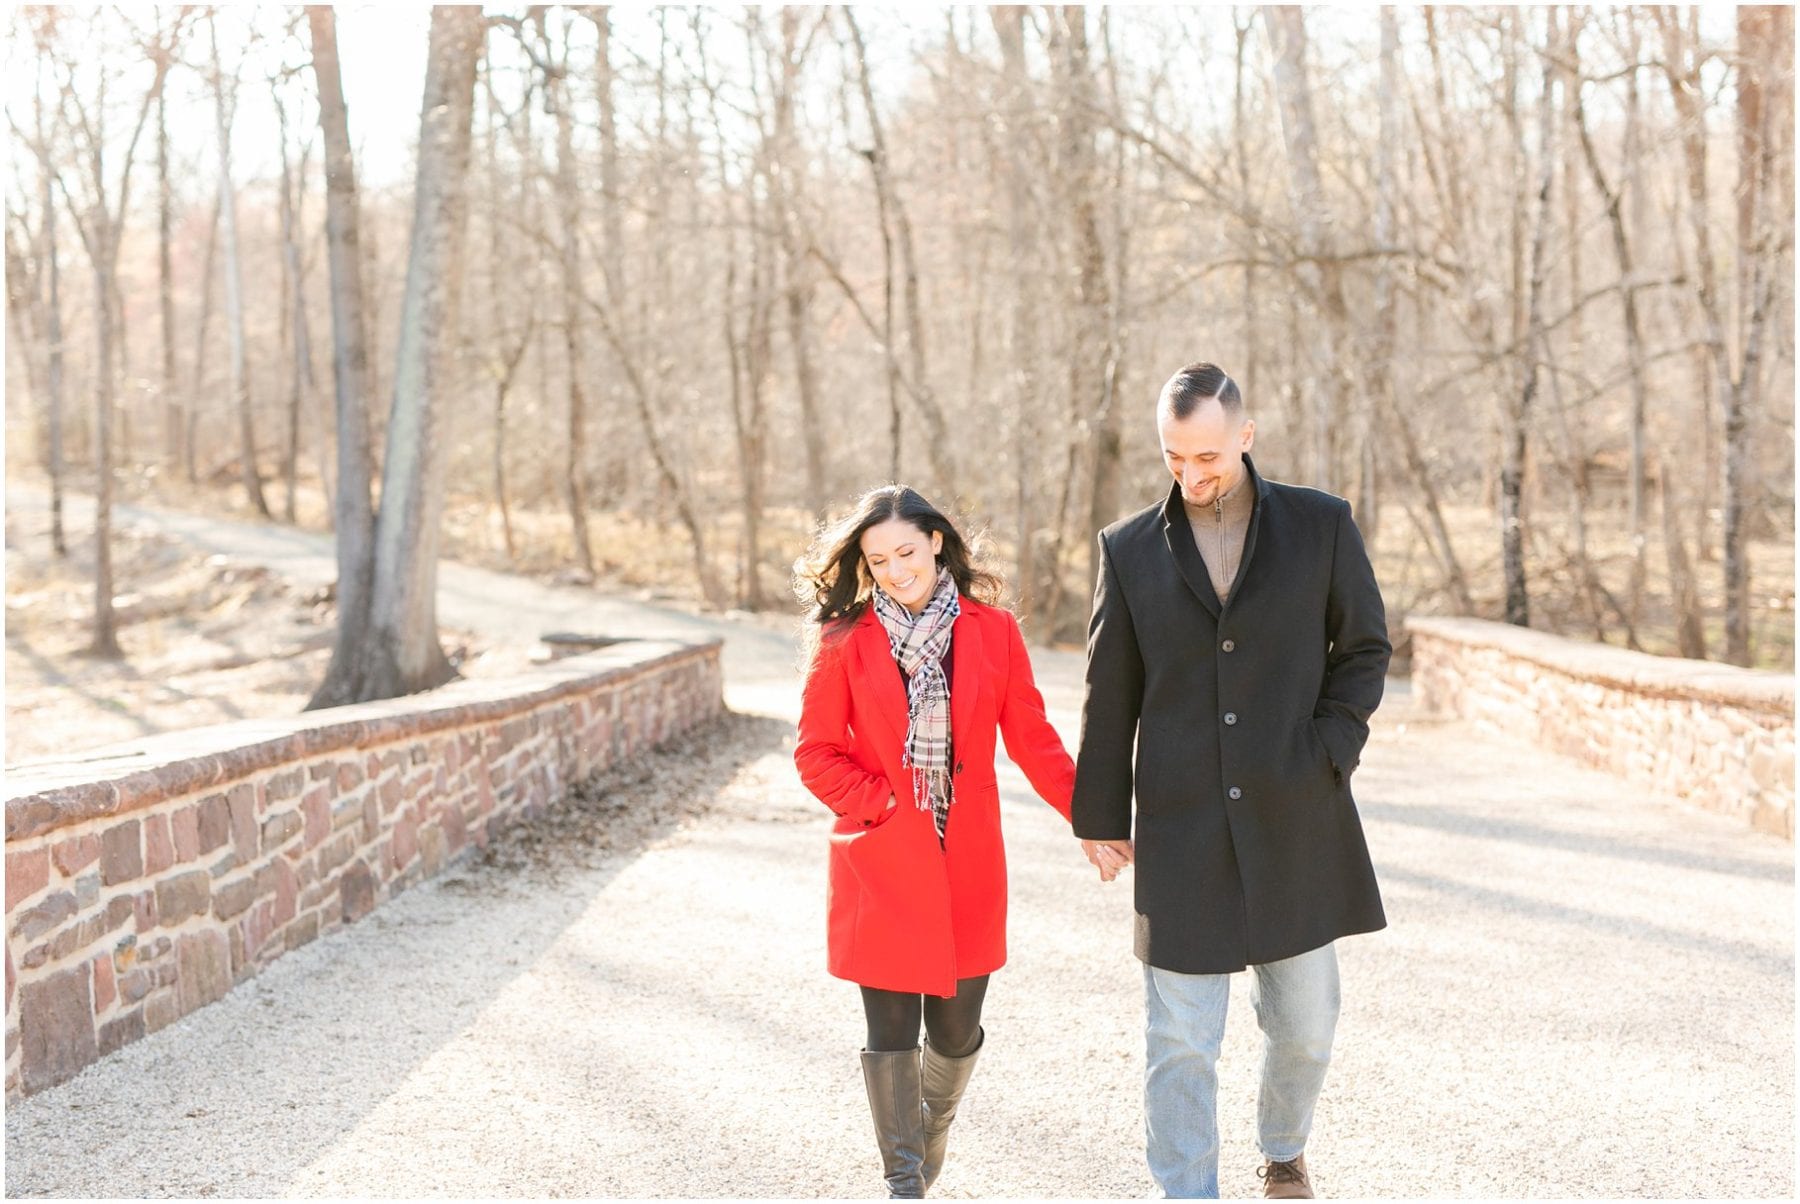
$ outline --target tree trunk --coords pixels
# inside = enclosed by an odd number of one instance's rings
[[[1321,339],[1323,363],[1305,376],[1312,381],[1310,428],[1313,432],[1311,484],[1326,490],[1335,490],[1337,477],[1334,431],[1339,421],[1347,417],[1338,383],[1349,342],[1348,311],[1331,231],[1333,226],[1319,170],[1315,119],[1306,56],[1307,38],[1302,10],[1296,6],[1268,6],[1262,10],[1275,52],[1274,76],[1288,161],[1291,203],[1298,223],[1302,260],[1297,270],[1305,292],[1322,313]]]
[[[1119,447],[1118,413],[1108,386],[1110,300],[1098,214],[1100,189],[1094,126],[1098,102],[1083,7],[1065,4],[1051,11],[1055,42],[1052,60],[1058,95],[1060,209],[1068,218],[1067,236],[1075,264],[1072,295],[1066,296],[1072,335],[1067,362],[1070,419],[1061,497],[1043,572],[1045,604],[1041,637],[1056,639],[1063,596],[1062,568],[1067,539],[1067,512],[1085,460],[1089,489],[1080,545],[1085,550],[1093,548],[1098,527],[1089,525],[1099,502],[1095,494],[1104,472],[1116,494]]]
[[[195,331],[195,351],[191,383],[185,408],[185,430],[182,442],[186,480],[191,486],[199,482],[198,455],[198,427],[206,378],[207,350],[214,300],[219,222],[219,205],[216,192],[210,217],[201,281],[201,308]]]
[[[780,70],[774,77],[773,136],[763,153],[774,160],[765,178],[782,246],[783,297],[789,343],[793,360],[803,456],[803,501],[815,520],[824,518],[828,504],[827,467],[827,425],[821,417],[811,313],[814,290],[812,269],[807,262],[801,230],[804,220],[799,211],[799,193],[804,174],[794,119],[802,60],[812,40],[799,41],[803,10],[787,6],[778,11],[782,37]],[[890,406],[895,403],[893,372],[889,371]],[[753,391],[763,388],[753,375],[749,384]],[[891,256],[884,230],[884,252]]]
[[[158,237],[158,289],[161,347],[161,384],[163,427],[163,470],[172,477],[182,464],[182,443],[185,425],[179,395],[175,346],[172,253],[172,203],[167,122],[167,90],[159,96],[157,115]]]
[[[570,93],[565,75],[556,72],[547,84],[556,112],[557,138],[557,164],[555,180],[560,222],[559,264],[562,278],[562,330],[568,378],[568,395],[564,469],[564,494],[570,517],[572,537],[577,564],[590,582],[596,574],[587,521],[588,491],[586,476],[586,400],[584,388],[587,373],[580,330],[581,306],[580,207],[573,146],[573,119]]]
[[[395,360],[393,403],[387,430],[380,503],[374,538],[375,566],[370,611],[369,672],[363,698],[391,697],[435,687],[456,676],[439,643],[435,603],[444,483],[446,429],[460,377],[455,354],[464,248],[475,70],[485,39],[485,22],[479,6],[435,6],[432,12],[424,101],[422,105],[413,225]]]
[[[1102,376],[1102,391],[1091,434],[1094,443],[1087,519],[1086,582],[1097,582],[1101,566],[1097,533],[1120,516],[1123,451],[1122,430],[1125,406],[1126,314],[1132,227],[1125,214],[1127,141],[1115,138],[1111,200],[1110,231],[1113,243],[1112,282],[1105,295],[1106,348]],[[1118,60],[1111,43],[1109,10],[1102,9],[1101,28],[1106,57],[1109,100],[1114,111],[1119,111]]]
[[[1525,367],[1522,387],[1509,395],[1503,416],[1501,486],[1502,560],[1505,591],[1505,620],[1518,626],[1529,626],[1529,599],[1524,555],[1523,494],[1527,452],[1528,424],[1547,353],[1543,313],[1549,227],[1552,221],[1552,196],[1558,163],[1557,138],[1561,127],[1555,117],[1555,89],[1560,76],[1555,59],[1559,41],[1555,10],[1547,10],[1546,57],[1539,107],[1539,168],[1526,293],[1523,298]],[[1524,214],[1515,216],[1515,226],[1523,228]]]
[[[41,179],[40,197],[43,213],[47,274],[46,310],[47,360],[47,408],[48,470],[50,490],[52,551],[58,557],[66,557],[68,553],[64,522],[63,483],[65,464],[63,421],[64,348],[58,230],[58,220],[47,168]]]
[[[740,596],[747,609],[760,609],[765,605],[760,582],[761,526],[765,502],[767,408],[766,392],[772,366],[772,319],[774,283],[768,237],[761,235],[753,199],[750,226],[752,234],[751,295],[744,354],[748,407],[737,431],[740,454],[744,512],[743,567]],[[786,290],[790,306],[795,292],[791,280]],[[728,275],[728,283],[735,284],[735,264]],[[786,264],[794,264],[792,256],[783,256]],[[737,358],[734,350],[732,358],[734,369]],[[734,381],[734,409],[737,387]]]
[[[1670,480],[1668,465],[1675,461],[1665,452],[1659,455],[1658,498],[1670,586],[1670,602],[1674,618],[1679,655],[1693,659],[1706,659],[1707,651],[1702,609],[1679,516],[1688,508],[1676,494],[1678,485]]]
[[[1376,414],[1381,411],[1391,411],[1396,390],[1397,299],[1392,262],[1387,253],[1399,243],[1394,199],[1402,194],[1399,174],[1402,82],[1400,73],[1398,20],[1395,7],[1385,4],[1380,10],[1380,108],[1374,240],[1381,255],[1376,268],[1374,343],[1368,364],[1368,396],[1359,410],[1359,435],[1363,457],[1355,517],[1366,545],[1375,546],[1380,522],[1376,456]]]
[[[1695,291],[1704,321],[1704,340],[1710,363],[1710,376],[1723,409],[1722,554],[1725,600],[1725,660],[1736,665],[1750,664],[1748,609],[1749,572],[1745,524],[1751,397],[1747,396],[1767,316],[1768,256],[1756,254],[1755,246],[1739,247],[1738,252],[1751,258],[1751,295],[1739,298],[1740,306],[1748,314],[1743,367],[1733,374],[1726,330],[1725,303],[1720,293],[1708,214],[1708,148],[1697,28],[1684,30],[1677,15],[1657,9],[1664,42],[1663,62],[1679,117],[1695,255]],[[1760,177],[1766,150],[1754,149],[1751,163],[1741,164],[1739,188],[1752,187]],[[1760,142],[1760,123],[1756,133],[1740,129],[1740,155],[1747,139]],[[1760,107],[1760,84],[1752,79],[1750,104]],[[1751,42],[1755,45],[1756,36],[1753,16]]]
[[[279,210],[283,257],[283,273],[288,301],[292,358],[287,428],[284,451],[285,521],[295,524],[301,412],[313,386],[310,339],[296,209],[296,197],[303,185],[290,169],[285,108],[280,99],[278,90],[274,98],[280,132],[281,161],[279,181]]]
[[[1647,576],[1648,548],[1645,488],[1646,427],[1648,394],[1646,356],[1638,296],[1640,290],[1624,208],[1625,189],[1637,186],[1637,133],[1639,110],[1637,74],[1635,68],[1627,74],[1627,106],[1622,149],[1622,176],[1616,188],[1606,175],[1587,120],[1583,88],[1578,77],[1572,84],[1570,97],[1575,129],[1592,181],[1603,202],[1619,272],[1624,337],[1626,345],[1630,407],[1629,427],[1628,518],[1633,560],[1627,594],[1626,611],[1632,626],[1641,620],[1643,593]],[[1631,22],[1630,60],[1637,61],[1636,21]]]
[[[1776,247],[1791,230],[1791,218],[1777,219],[1772,198],[1776,188],[1776,156],[1792,144],[1793,9],[1768,6],[1740,6],[1737,11],[1738,55],[1738,307],[1743,351],[1735,405],[1726,412],[1725,443],[1723,555],[1727,659],[1738,665],[1751,665],[1749,529],[1747,515],[1755,485],[1751,478],[1752,417],[1762,409],[1761,355],[1774,301]]]
[[[889,480],[898,483],[902,478],[902,436],[903,424],[899,399],[899,369],[895,333],[895,250],[890,196],[885,177],[886,168],[872,93],[867,84],[867,70],[861,52],[860,32],[850,8],[841,9],[858,51],[859,79],[864,89],[865,106],[871,125],[872,145],[865,155],[873,178],[877,201],[878,224],[883,256],[883,298],[881,338],[886,392],[890,417]]]
[[[252,507],[264,518],[273,518],[263,494],[257,461],[253,416],[248,388],[241,264],[237,233],[235,197],[231,174],[230,143],[231,106],[218,47],[215,15],[210,18],[219,170],[219,195],[221,230],[224,258],[224,296],[229,335],[230,399],[239,421],[241,478]]]
[[[372,470],[368,383],[368,359],[357,185],[336,43],[334,10],[329,6],[307,6],[313,65],[318,87],[326,185],[326,230],[333,336],[333,369],[336,404],[337,480],[333,511],[338,576],[336,638],[325,678],[309,702],[308,709],[336,706],[374,696],[365,682],[365,649],[372,634],[369,607],[372,588],[374,520],[371,493]]]
[[[1246,63],[1254,12],[1248,12],[1240,22],[1234,7],[1234,80],[1232,134],[1238,187],[1242,195],[1251,196],[1252,170],[1248,141],[1250,122],[1246,112]],[[1257,277],[1254,254],[1246,254],[1242,282],[1240,325],[1240,336],[1244,358],[1238,379],[1242,396],[1253,406],[1258,395],[1257,386],[1260,379],[1260,322],[1256,307]]]
[[[516,561],[517,551],[509,507],[506,470],[506,409],[508,398],[537,323],[538,289],[530,289],[530,314],[509,344],[513,326],[507,316],[511,309],[503,303],[500,283],[503,278],[502,189],[497,145],[499,133],[495,115],[500,105],[493,86],[491,47],[483,74],[486,91],[486,178],[491,229],[487,244],[487,335],[497,344],[491,349],[494,391],[491,464],[494,497],[501,524],[504,550],[509,563]],[[520,117],[525,128],[520,148],[522,160],[530,151],[529,115],[531,104],[528,98]],[[531,183],[528,174],[521,182],[521,206],[529,225]],[[532,256],[534,274],[537,269],[538,256]]]
[[[622,302],[624,293],[623,264],[622,180],[621,176],[614,90],[615,73],[610,60],[612,33],[609,6],[591,6],[586,10],[596,29],[597,45],[595,57],[596,89],[599,111],[602,231],[601,266],[610,298],[616,303]]]
[[[96,352],[94,458],[95,498],[95,606],[93,624],[93,641],[87,652],[97,657],[116,658],[123,655],[118,641],[112,600],[114,591],[110,536],[113,481],[112,451],[114,392],[114,309],[112,302],[117,279],[108,250],[103,261],[94,264],[94,281],[96,301]],[[115,245],[116,233],[109,229],[111,222],[101,222],[99,236],[104,246]]]
[[[1042,518],[1036,487],[1039,413],[1042,402],[1035,334],[1040,315],[1034,263],[1039,249],[1034,244],[1025,160],[1034,110],[1024,46],[1024,7],[1009,5],[990,7],[989,15],[1002,49],[1002,98],[996,115],[1004,122],[1003,157],[994,166],[1004,174],[1009,254],[1013,277],[1010,343],[1012,362],[1009,386],[1014,443],[1016,563],[1013,579],[1019,614],[1030,617],[1039,599],[1035,595],[1037,534]]]
[[[598,255],[607,293],[622,307],[631,290],[626,280],[624,217],[628,188],[622,178],[615,91],[616,71],[610,58],[613,38],[609,7],[586,8],[597,29],[595,68],[599,118],[601,184],[599,202],[602,237]],[[617,372],[611,364],[595,374],[608,430],[619,430],[616,416],[622,403]],[[611,449],[604,459],[609,475],[616,478],[624,472],[617,448],[619,439],[602,436],[602,449]],[[667,313],[667,293],[657,294],[658,308]],[[669,257],[657,255],[659,280],[667,265],[659,262]],[[666,59],[667,37],[664,31],[662,56]],[[647,321],[639,329],[648,330]]]
[[[763,605],[759,569],[764,467],[764,396],[758,377],[768,369],[768,285],[764,278],[765,246],[768,237],[759,220],[754,188],[737,192],[728,188],[721,193],[722,219],[717,225],[723,234],[725,274],[719,313],[729,377],[728,397],[738,455],[738,472],[745,526],[740,559],[738,604],[753,608]],[[714,154],[721,185],[733,178],[728,149],[732,144],[720,111],[719,94],[702,47],[699,60],[701,80],[715,137]],[[741,194],[746,208],[742,226],[753,240],[752,295],[748,329],[741,339],[734,316],[738,308],[739,217],[734,199]],[[696,19],[696,40],[704,47]]]

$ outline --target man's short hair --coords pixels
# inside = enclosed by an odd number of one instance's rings
[[[1159,398],[1159,405],[1167,410],[1178,420],[1185,420],[1205,401],[1216,399],[1228,418],[1242,417],[1244,408],[1243,399],[1236,383],[1220,367],[1208,362],[1194,362],[1180,369],[1166,383]]]

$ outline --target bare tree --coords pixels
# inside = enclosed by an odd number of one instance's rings
[[[733,175],[731,143],[721,109],[720,89],[707,54],[702,12],[695,10],[690,17],[697,47],[697,70],[714,136],[714,158],[724,212],[719,224],[724,246],[724,277],[719,314],[727,363],[729,405],[737,449],[738,479],[744,514],[738,596],[740,604],[753,609],[764,604],[760,576],[761,527],[765,500],[766,447],[765,378],[770,368],[770,288],[766,233],[758,215],[754,190],[731,190],[725,187]],[[738,229],[747,230],[752,241],[751,298],[744,333],[740,334],[736,315],[741,306],[738,283],[740,255]],[[736,214],[740,195],[745,212],[741,222]],[[765,174],[767,164],[749,169],[755,174]],[[768,149],[765,139],[760,158],[766,160]]]
[[[1130,271],[1130,223],[1125,213],[1128,141],[1115,137],[1112,176],[1107,188],[1111,200],[1110,235],[1112,246],[1110,287],[1103,280],[1098,289],[1104,312],[1104,348],[1099,391],[1089,433],[1092,446],[1086,531],[1087,562],[1083,582],[1099,580],[1101,551],[1096,535],[1120,513],[1123,457],[1122,428],[1125,406],[1126,328],[1124,320]],[[1109,107],[1116,112],[1120,103],[1118,62],[1111,43],[1111,11],[1101,8],[1100,25],[1105,49]],[[1105,239],[1097,234],[1099,253],[1104,254]]]
[[[281,95],[282,80],[271,80],[273,102],[277,113],[281,154],[278,191],[284,285],[291,342],[291,363],[286,434],[283,453],[284,519],[295,523],[301,415],[310,400],[314,387],[310,330],[307,311],[304,262],[300,252],[301,205],[309,150],[303,148],[297,167],[290,162],[287,111]]]
[[[1304,16],[1298,6],[1265,6],[1264,23],[1276,51],[1274,74],[1289,168],[1291,202],[1297,223],[1300,260],[1296,269],[1306,295],[1312,298],[1322,317],[1317,353],[1322,362],[1308,377],[1311,381],[1312,483],[1327,489],[1333,489],[1337,474],[1333,433],[1343,412],[1345,394],[1338,387],[1349,331],[1348,311],[1332,233],[1333,222],[1318,165],[1317,135],[1306,55],[1307,39]],[[1372,481],[1365,472],[1366,488],[1360,491],[1359,520],[1372,511]],[[1360,425],[1366,444],[1371,435],[1365,422]]]
[[[1349,26],[1286,7],[1225,10],[1047,6],[952,9],[900,40],[872,12],[804,9],[726,15],[578,5],[491,19],[520,33],[487,48],[469,319],[454,329],[473,392],[433,390],[428,425],[448,507],[499,505],[492,542],[542,564],[536,532],[584,524],[594,570],[641,582],[667,559],[625,556],[609,515],[651,524],[710,603],[757,606],[849,465],[908,473],[994,531],[1034,636],[1068,637],[1092,532],[1139,503],[1156,470],[1153,448],[1126,436],[1143,382],[1194,355],[1232,365],[1268,434],[1264,467],[1348,494],[1401,605],[1520,617],[1608,640],[1687,648],[1726,617],[1714,655],[1784,657],[1761,633],[1787,592],[1763,578],[1765,548],[1786,533],[1792,502],[1791,96],[1786,10],[1743,8],[1725,25],[1676,9],[1393,8]],[[133,381],[104,424],[68,419],[70,461],[124,448],[197,469],[246,467],[242,395],[270,365],[281,381],[253,412],[291,500],[310,486],[306,278],[312,245],[304,103],[279,90],[292,153],[249,180],[239,124],[236,189],[221,189],[216,217],[185,203],[182,171],[195,160],[176,98],[155,100],[142,140],[156,175],[106,301],[114,379]],[[389,418],[366,401],[386,383],[405,304],[396,232],[417,199],[405,186],[356,195],[340,92],[325,206],[334,331],[337,439],[322,424],[315,451],[340,538],[344,638],[322,694],[340,699],[372,625],[375,457]],[[55,206],[34,198],[27,172],[7,197],[11,367],[39,422],[51,421],[48,242],[93,215],[85,130],[61,90],[106,113],[105,162],[113,184],[136,103],[175,17],[95,16],[85,43],[109,47],[105,107],[94,62],[73,59],[80,13],[27,7],[15,28],[62,26],[47,57],[42,128],[14,101],[14,145],[42,155]],[[101,323],[84,274],[60,279],[61,314],[78,340]],[[281,264],[280,315],[256,310],[255,270]],[[240,316],[240,386],[212,320]],[[99,356],[68,357],[62,386],[86,391]],[[240,24],[219,13],[226,100]],[[249,297],[214,295],[236,247]],[[1684,449],[1693,473],[1659,480],[1658,449]],[[446,409],[466,400],[482,417],[446,439]],[[281,25],[257,21],[258,52],[283,53]],[[978,439],[988,472],[960,474]],[[578,569],[584,556],[553,536],[554,554]],[[1218,87],[1193,90],[1195,62]]]
[[[888,359],[890,395],[902,379],[910,382],[908,392],[924,424],[926,457],[932,472],[931,488],[940,493],[956,488],[956,460],[946,419],[928,384],[919,271],[912,228],[904,203],[893,183],[891,164],[882,118],[874,99],[863,36],[849,6],[838,8],[852,40],[858,72],[857,81],[870,131],[871,146],[862,152],[869,165],[876,190],[884,250],[887,260],[883,336],[884,354]],[[893,248],[897,248],[908,327],[909,372],[899,372],[893,317]],[[899,449],[897,438],[894,452],[897,478]]]
[[[812,514],[822,518],[827,502],[826,429],[819,410],[819,388],[812,312],[815,288],[815,270],[806,255],[801,211],[804,169],[795,116],[801,70],[825,19],[792,6],[779,9],[780,46],[774,53],[778,68],[770,73],[771,115],[763,130],[760,168],[782,249],[782,298],[786,313],[788,341],[793,361],[804,471],[803,503]],[[747,28],[754,46],[761,22],[753,17]],[[753,372],[749,384],[753,391],[762,389],[764,377]],[[755,517],[747,514],[747,522],[760,520],[760,488]],[[711,99],[716,108],[716,90]]]
[[[175,339],[173,269],[171,248],[173,212],[167,115],[169,91],[165,88],[159,91],[157,109],[158,292],[161,346],[160,390],[163,415],[163,461],[165,470],[172,474],[179,468],[182,456],[181,443],[185,433],[178,391]],[[172,56],[176,47],[171,43],[165,47],[159,45],[158,52]],[[160,69],[166,74],[171,65],[165,63]]]
[[[1538,183],[1530,227],[1532,231],[1526,291],[1516,304],[1525,324],[1523,383],[1517,392],[1506,394],[1502,410],[1500,511],[1506,622],[1530,626],[1523,519],[1524,479],[1527,455],[1528,423],[1541,380],[1545,356],[1543,315],[1546,259],[1552,215],[1552,196],[1557,164],[1554,141],[1560,126],[1555,119],[1554,98],[1557,75],[1554,64],[1557,19],[1554,10],[1548,10],[1543,88],[1539,101],[1539,145]],[[1518,14],[1513,14],[1508,52],[1519,54]],[[1524,230],[1528,219],[1522,210],[1515,215],[1514,228]],[[1508,93],[1516,102],[1516,91]]]
[[[503,258],[515,245],[503,217],[505,181],[498,160],[500,101],[494,86],[492,48],[490,44],[482,75],[487,123],[485,140],[487,200],[492,229],[486,241],[488,276],[486,326],[490,343],[483,358],[494,387],[492,469],[494,498],[501,521],[503,544],[508,561],[516,560],[518,553],[509,506],[506,467],[507,402],[538,326],[539,289],[535,286],[541,273],[539,257],[531,256],[532,287],[528,288],[523,321],[514,321],[515,306],[507,304],[502,297]],[[535,88],[528,84],[519,110],[516,143],[522,159],[532,153],[530,117]],[[528,226],[535,219],[535,188],[532,173],[520,173],[520,209]]]
[[[374,535],[374,571],[361,698],[389,697],[435,687],[456,675],[439,643],[435,608],[440,525],[443,506],[445,426],[452,412],[450,396],[459,378],[451,333],[457,330],[464,249],[475,71],[487,30],[479,6],[435,6],[432,15],[406,285],[395,355],[394,391],[384,450],[381,498]]]
[[[569,82],[569,55],[567,30],[560,58],[555,54],[546,25],[546,10],[542,6],[532,10],[536,35],[541,50],[546,102],[554,112],[557,135],[557,151],[554,184],[558,210],[561,322],[568,385],[566,438],[564,444],[564,490],[577,563],[586,580],[593,581],[594,562],[588,524],[586,357],[581,331],[583,284],[582,280],[580,187],[573,135],[574,127],[573,100]]]
[[[77,49],[62,36],[63,12],[45,11],[37,31],[40,54],[52,57],[62,74],[58,122],[71,133],[74,156],[83,168],[71,184],[47,145],[34,148],[44,169],[51,173],[64,197],[92,269],[94,279],[96,347],[94,441],[95,513],[95,602],[91,654],[104,657],[121,656],[114,619],[111,526],[115,376],[115,324],[119,310],[118,265],[125,216],[129,212],[130,182],[140,138],[166,79],[172,54],[151,54],[156,69],[133,118],[128,139],[115,169],[107,165],[112,144],[108,127],[108,67],[101,62],[96,99],[90,104],[76,83],[76,60],[86,57],[87,45]],[[178,22],[157,36],[165,46],[180,35],[184,24]]]
[[[1068,416],[1059,500],[1044,561],[1045,579],[1037,591],[1044,600],[1043,635],[1055,639],[1060,609],[1066,593],[1061,584],[1070,512],[1082,466],[1089,470],[1090,488],[1086,512],[1091,520],[1102,488],[1115,492],[1119,453],[1118,414],[1108,388],[1110,301],[1107,277],[1107,257],[1098,224],[1101,188],[1096,145],[1097,89],[1087,35],[1085,10],[1080,5],[1064,5],[1051,10],[1052,67],[1058,123],[1057,208],[1068,220],[1064,234],[1074,266],[1065,302],[1070,332],[1066,383]],[[1082,523],[1080,546],[1091,550],[1098,528]]]
[[[1601,199],[1619,272],[1623,335],[1627,354],[1630,401],[1628,491],[1633,564],[1628,589],[1627,613],[1634,625],[1641,616],[1642,595],[1647,575],[1645,467],[1648,388],[1645,340],[1638,302],[1643,283],[1638,280],[1624,204],[1626,188],[1635,185],[1639,161],[1638,134],[1639,113],[1637,60],[1639,48],[1635,19],[1628,15],[1631,38],[1627,51],[1634,64],[1625,72],[1627,95],[1621,155],[1621,173],[1617,184],[1608,176],[1595,141],[1585,105],[1586,81],[1578,77],[1570,82],[1569,100],[1576,134],[1593,184]]]
[[[235,74],[228,85],[220,56],[216,9],[209,12],[219,171],[219,197],[222,246],[224,257],[224,296],[229,339],[230,399],[237,416],[240,439],[240,476],[251,505],[264,519],[272,517],[262,490],[248,380],[241,260],[237,227],[237,207],[231,167],[230,133],[237,81]]]
[[[331,295],[338,479],[333,508],[337,569],[337,632],[326,676],[307,705],[311,709],[339,705],[375,696],[363,660],[371,630],[370,602],[373,583],[373,546],[372,460],[368,392],[368,352],[357,183],[337,50],[335,13],[329,5],[306,7],[317,87],[326,184],[326,233]]]
[[[1708,654],[1699,597],[1680,514],[1693,508],[1683,503],[1678,493],[1680,486],[1668,468],[1675,458],[1664,452],[1658,456],[1657,484],[1670,592],[1678,651],[1681,656],[1694,659],[1705,659]]]
[[[189,484],[198,484],[198,430],[207,375],[208,347],[214,300],[220,211],[218,195],[215,191],[209,215],[207,237],[200,280],[200,312],[195,325],[194,340],[195,349],[189,390],[184,409],[184,427],[182,446],[185,476]]]
[[[1002,153],[995,166],[1003,175],[1006,196],[1009,261],[1014,274],[1010,331],[1011,369],[1008,389],[1014,440],[1016,567],[1013,579],[1018,609],[1026,617],[1033,613],[1037,599],[1033,587],[1039,579],[1037,555],[1043,521],[1042,504],[1037,487],[1035,422],[1042,393],[1036,337],[1039,309],[1036,274],[1030,266],[1034,258],[1032,212],[1027,163],[1031,150],[1029,139],[1035,106],[1026,57],[1024,36],[1026,9],[1019,5],[995,5],[988,11],[1002,51],[1002,96],[994,115],[1004,129],[998,141]]]
[[[54,151],[46,124],[45,59],[40,56],[33,98],[33,135],[28,143],[35,157],[39,227],[35,241],[39,247],[37,268],[27,268],[24,262],[26,236],[15,242],[10,207],[7,234],[7,275],[9,318],[16,324],[32,323],[26,337],[19,340],[30,368],[32,346],[41,339],[43,350],[42,401],[45,408],[43,458],[50,485],[51,554],[60,558],[68,555],[63,513],[64,455],[64,340],[58,217],[53,187],[54,175],[48,164]]]

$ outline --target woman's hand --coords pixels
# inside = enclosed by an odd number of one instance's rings
[[[1080,842],[1085,857],[1098,869],[1102,882],[1109,882],[1115,879],[1121,870],[1132,863],[1134,858],[1133,843],[1127,840],[1097,841],[1084,839]]]

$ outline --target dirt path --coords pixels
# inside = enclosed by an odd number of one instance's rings
[[[474,632],[529,623],[588,630],[725,635],[729,702],[744,714],[698,749],[661,758],[618,796],[644,826],[637,840],[463,867],[404,895],[359,924],[289,955],[224,1000],[94,1066],[72,1082],[6,1109],[9,1196],[880,1196],[856,1055],[861,1033],[855,989],[823,974],[824,812],[799,789],[789,759],[797,691],[789,636],[778,627],[700,616],[445,565],[440,614]],[[1346,996],[1336,1056],[1309,1153],[1321,1192],[1339,1196],[1624,1196],[1793,1195],[1793,847],[1487,733],[1415,715],[1402,683],[1392,683],[1357,783],[1392,927],[1340,945]],[[1012,880],[1011,964],[995,978],[986,1019],[993,1038],[966,1103],[938,1195],[1142,1197],[1140,975],[1129,952],[1130,886],[1097,884],[1056,816],[1008,769],[1002,775]],[[1240,985],[1220,1067],[1226,1194],[1256,1194],[1252,1137],[1257,1035]],[[157,520],[185,538],[307,581],[331,576],[325,541],[285,531],[171,515]],[[1034,654],[1058,727],[1074,738],[1080,658]]]

